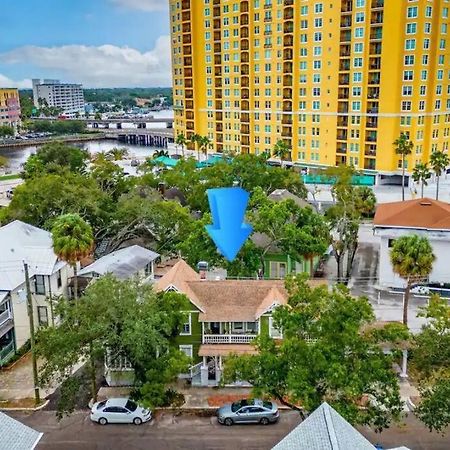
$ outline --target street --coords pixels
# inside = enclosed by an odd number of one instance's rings
[[[41,411],[33,413],[13,412],[7,414],[40,431],[45,432],[37,450],[109,450],[113,449],[142,450],[146,449],[159,450],[193,449],[200,450],[228,449],[233,450],[259,450],[270,449],[297,425],[300,420],[298,414],[292,411],[284,411],[278,424],[265,426],[257,425],[238,425],[227,427],[219,425],[214,417],[199,417],[187,414],[176,416],[169,413],[163,413],[149,423],[140,426],[128,425],[108,425],[103,427],[91,422],[87,410],[78,411],[58,424],[53,411]],[[387,449],[403,445],[412,450],[448,450],[450,435],[442,436],[436,433],[430,433],[412,416],[405,418],[405,424],[400,424],[380,434],[376,434],[366,428],[359,429],[372,443],[379,443]]]

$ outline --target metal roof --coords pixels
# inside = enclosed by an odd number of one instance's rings
[[[372,444],[329,405],[325,401],[321,406],[316,409],[308,418],[299,425],[280,442],[271,450],[347,450],[351,449],[366,450],[374,450],[374,445]]]
[[[43,434],[29,427],[1,412],[0,413],[0,446],[5,449],[12,450],[33,450],[37,445],[43,435]]]
[[[0,228],[0,291],[10,291],[23,284],[25,280],[24,276],[23,261],[28,262],[30,277],[37,275],[50,275],[60,268],[67,264],[64,262],[59,262],[57,257],[53,250],[53,246],[51,233],[20,221],[16,220]]]
[[[94,274],[102,275],[110,273],[120,279],[126,279],[131,277],[141,270],[145,268],[145,266],[159,257],[161,255],[137,245],[133,245],[116,251],[102,257],[79,271],[79,276],[91,276]]]

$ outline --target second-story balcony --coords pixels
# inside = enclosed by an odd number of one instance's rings
[[[256,335],[246,334],[205,334],[202,338],[202,343],[205,344],[249,344],[255,339]]]
[[[10,310],[6,310],[0,313],[0,326],[12,320],[13,317],[11,312]]]

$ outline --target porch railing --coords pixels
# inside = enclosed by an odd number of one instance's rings
[[[203,344],[246,344],[251,343],[255,339],[256,335],[236,334],[229,334],[219,335],[210,334],[206,335],[203,335]]]
[[[14,341],[11,341],[7,346],[1,349],[0,350],[0,363],[3,363],[7,361],[15,352]]]
[[[7,322],[8,320],[12,319],[12,315],[11,311],[7,310],[6,310],[1,313],[0,314],[0,326]]]
[[[194,378],[196,375],[200,374],[202,365],[203,363],[201,362],[195,365],[190,367],[190,378]]]

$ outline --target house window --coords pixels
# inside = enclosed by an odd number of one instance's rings
[[[270,264],[270,274],[271,278],[285,278],[286,274],[286,263],[282,262],[271,261]]]
[[[188,314],[187,318],[189,319],[182,325],[182,330],[180,334],[181,335],[191,335],[191,314]]]
[[[40,326],[48,326],[48,308],[45,306],[39,306],[37,307],[38,317],[38,322]]]
[[[152,263],[148,263],[145,267],[145,276],[147,277],[151,275],[152,273]]]
[[[57,274],[57,288],[61,288],[62,286],[62,281],[61,270],[59,270]]]
[[[274,326],[274,322],[273,317],[269,317],[269,336],[275,339],[281,339],[282,337],[282,333],[279,329]]]
[[[257,332],[257,322],[246,322],[246,332],[250,334],[256,334]]]
[[[242,333],[244,330],[244,323],[242,322],[233,322],[232,325],[232,331],[235,332]]]
[[[192,359],[193,355],[193,346],[191,345],[180,345],[179,348],[179,350],[185,354],[187,356]]]
[[[45,283],[44,276],[42,275],[35,275],[35,294],[40,295],[45,295]]]

